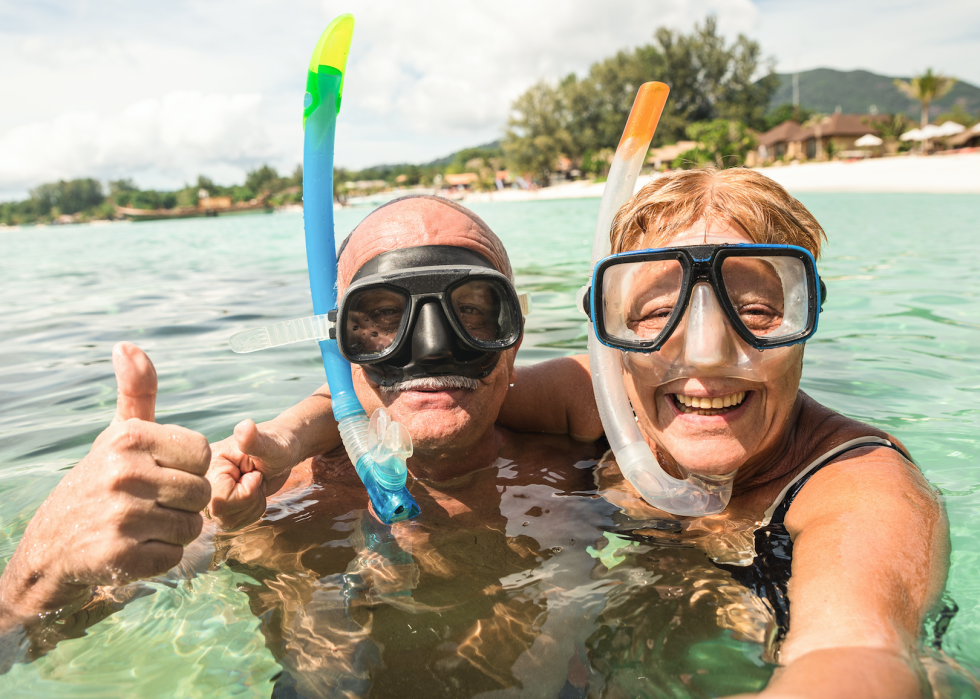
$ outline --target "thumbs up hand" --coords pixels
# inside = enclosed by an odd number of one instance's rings
[[[211,464],[207,475],[212,487],[212,498],[209,506],[212,519],[221,530],[232,531],[258,520],[266,512],[267,498],[279,490],[289,477],[291,469],[300,461],[288,436],[276,431],[270,422],[260,427],[251,420],[244,420],[237,425],[232,436],[212,445]]]
[[[129,343],[118,343],[113,350],[113,362],[118,388],[117,411],[111,425],[97,437],[89,454],[68,473],[35,514],[0,581],[0,628],[45,612],[85,602],[94,585],[117,585],[163,573],[180,563],[184,547],[199,535],[203,526],[200,512],[210,499],[210,485],[204,476],[211,456],[206,437],[179,426],[153,423],[157,382],[155,367],[143,351]]]

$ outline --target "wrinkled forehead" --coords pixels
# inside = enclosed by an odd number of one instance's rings
[[[378,255],[396,249],[434,245],[445,245],[471,249],[489,260],[497,270],[510,277],[512,273],[502,244],[482,221],[451,205],[428,199],[414,199],[385,206],[372,213],[355,229],[342,252],[339,262],[338,286],[341,292],[348,286],[354,274],[367,262]]]

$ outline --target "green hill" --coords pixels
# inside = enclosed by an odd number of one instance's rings
[[[893,83],[893,78],[872,73],[864,70],[842,71],[824,68],[799,72],[799,98],[801,106],[822,113],[832,113],[839,107],[844,113],[867,114],[873,104],[879,113],[892,113],[903,112],[918,121],[921,107],[897,90]],[[932,104],[929,112],[932,117],[949,110],[958,102],[964,110],[975,115],[980,111],[980,88],[959,80],[950,92],[942,99]],[[772,108],[793,101],[792,74],[779,74],[781,83],[770,104]]]

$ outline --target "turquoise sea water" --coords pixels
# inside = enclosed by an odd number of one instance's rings
[[[185,425],[215,440],[226,436],[240,418],[268,419],[323,383],[316,347],[295,346],[246,356],[231,354],[226,339],[237,330],[310,314],[300,214],[0,231],[0,318],[0,561],[8,560],[34,510],[108,422],[114,409],[115,385],[109,355],[115,341],[131,339],[150,353],[160,377],[157,420]],[[980,291],[977,195],[801,195],[828,232],[830,242],[819,266],[830,290],[819,333],[807,346],[803,389],[830,407],[893,432],[910,448],[927,477],[944,494],[951,525],[953,549],[948,595],[960,608],[945,636],[940,664],[964,668],[948,695],[976,696],[965,677],[980,675],[980,401]],[[0,696],[270,696],[281,667],[273,616],[259,601],[277,585],[255,568],[216,560],[211,569],[186,582],[144,586],[153,591],[46,656],[0,676]],[[673,553],[653,546],[637,555],[582,593],[599,617],[560,670],[571,682],[588,674],[591,687],[615,684],[628,695],[705,696],[760,687],[772,669],[751,637],[716,629],[671,655],[670,607],[695,581],[681,571],[692,552]],[[598,200],[474,205],[507,244],[521,290],[531,292],[533,308],[519,362],[531,363],[585,349],[584,319],[574,308],[575,293],[586,278]],[[549,597],[547,581],[593,574],[583,547],[603,537],[591,521],[612,517],[588,499],[573,500],[579,486],[573,474],[526,486],[522,497],[573,502],[580,539],[570,544],[568,517],[533,509],[505,515],[508,537],[530,536],[540,551],[536,564],[473,576],[482,585],[489,580],[514,593],[500,603],[513,627],[506,639],[527,635],[525,659],[546,635],[541,629],[562,628],[561,602]],[[473,680],[470,695],[521,680],[520,658],[506,675],[488,684]],[[338,235],[347,233],[368,211],[344,210],[337,217]],[[391,668],[400,640],[393,634],[379,653]],[[440,634],[423,612],[399,609],[400,613]],[[731,585],[703,568],[704,577],[731,598]],[[655,594],[630,593],[634,572]],[[374,612],[376,630],[398,617]],[[615,630],[629,629],[631,643],[621,644]],[[324,575],[318,594],[333,595]],[[365,532],[359,519],[346,529]]]

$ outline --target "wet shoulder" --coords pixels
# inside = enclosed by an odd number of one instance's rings
[[[934,511],[939,507],[938,497],[910,457],[914,457],[900,441],[887,432],[840,414],[806,397],[810,429],[807,453],[785,481],[789,483],[805,483],[804,487],[796,488],[785,518],[788,530],[795,536],[813,517],[826,517],[851,511],[866,513],[887,513],[926,509]],[[894,448],[876,442],[876,440],[887,440]],[[870,443],[865,446],[860,446],[865,439]],[[832,453],[843,448],[837,456]]]
[[[837,464],[860,458],[872,452],[897,466],[905,460],[900,453],[885,446],[845,450],[850,443],[865,440],[872,443],[882,440],[890,442],[907,454],[904,446],[890,434],[880,429],[845,416],[819,403],[801,391],[801,406],[796,420],[791,426],[783,452],[779,454],[773,466],[746,483],[737,484],[730,509],[761,520],[765,513],[784,500],[793,501],[796,496],[809,488],[808,482],[819,473]]]

